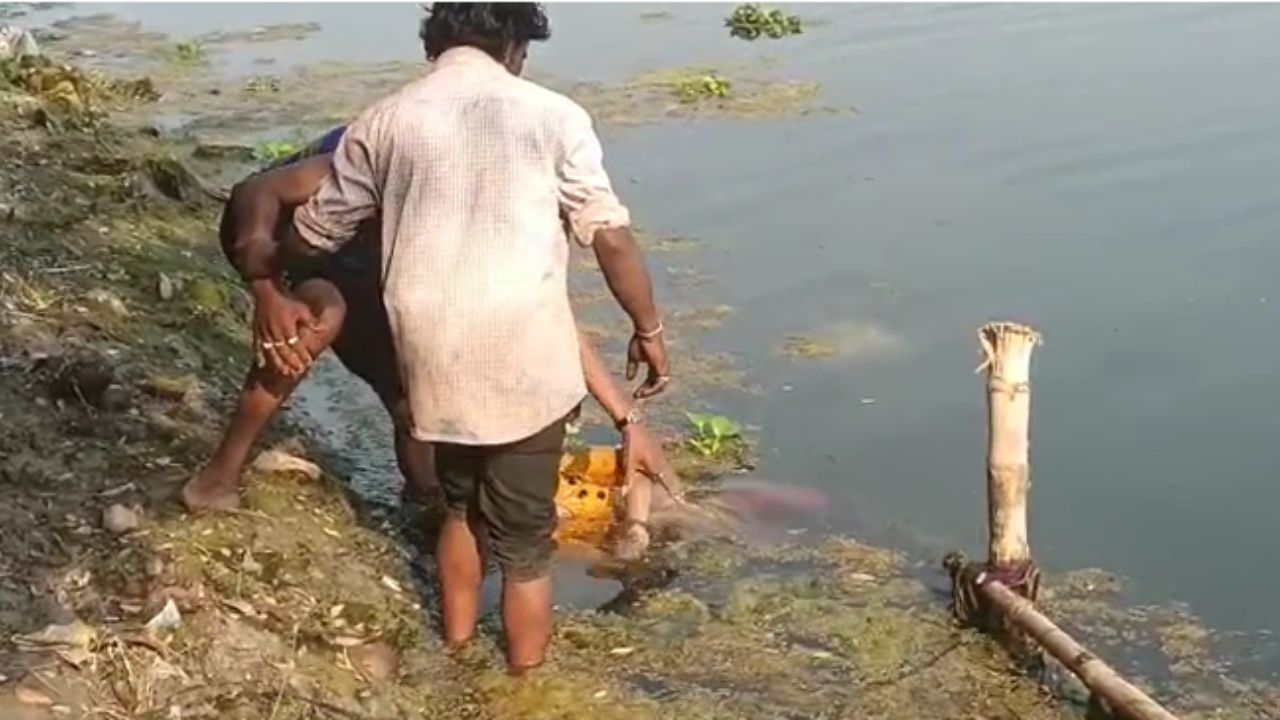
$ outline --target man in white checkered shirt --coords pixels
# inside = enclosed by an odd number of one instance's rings
[[[520,78],[529,42],[547,40],[550,28],[540,6],[533,3],[434,3],[423,25],[422,37],[431,68],[426,75],[363,113],[348,129],[335,153],[333,172],[310,202],[296,210],[290,247],[302,253],[333,252],[352,239],[358,222],[382,214],[382,287],[417,439],[435,444],[437,468],[449,511],[437,551],[446,641],[457,647],[473,636],[480,604],[484,551],[491,551],[503,573],[503,617],[509,668],[518,673],[543,663],[551,629],[550,561],[556,517],[554,501],[566,419],[585,396],[578,341],[567,289],[569,234],[581,245],[593,248],[611,291],[634,323],[626,375],[632,380],[642,362],[649,372],[636,397],[656,395],[669,381],[666,348],[647,270],[629,229],[629,213],[615,196],[602,161],[603,152],[588,114],[572,100]],[[633,411],[622,424],[640,421]]]

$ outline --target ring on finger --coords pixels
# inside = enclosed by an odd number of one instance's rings
[[[295,345],[299,342],[299,338],[296,336],[292,336],[286,340],[285,344],[291,346]]]

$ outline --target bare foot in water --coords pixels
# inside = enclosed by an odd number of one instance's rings
[[[188,511],[193,514],[230,511],[239,507],[240,501],[238,483],[233,475],[228,483],[227,476],[214,472],[211,467],[206,467],[183,486],[181,494],[182,501]]]

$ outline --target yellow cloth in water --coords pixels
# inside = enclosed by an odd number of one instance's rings
[[[598,546],[603,544],[614,521],[617,498],[623,484],[618,449],[611,447],[595,446],[568,452],[563,456],[560,467],[560,480],[556,498],[557,509],[560,517],[555,537],[558,542],[580,542]]]

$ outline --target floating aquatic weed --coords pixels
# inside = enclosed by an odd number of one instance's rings
[[[690,103],[708,99],[726,98],[730,96],[731,90],[731,83],[727,80],[712,73],[698,77],[682,80],[675,86],[675,93],[682,102]]]
[[[724,304],[715,306],[684,309],[677,310],[672,313],[671,322],[675,324],[686,325],[701,330],[709,330],[720,326],[724,320],[735,312],[733,307]]]
[[[821,339],[798,336],[789,336],[782,350],[788,356],[805,359],[822,359],[834,357],[839,354],[839,349],[832,343]]]
[[[764,65],[753,67],[723,67],[691,66],[645,73],[615,85],[584,83],[572,84],[550,81],[551,86],[562,90],[589,109],[602,125],[626,126],[680,119],[716,117],[750,120],[797,117],[816,112],[843,112],[834,108],[823,108],[814,104],[821,88],[818,83],[772,79]]]
[[[245,85],[244,90],[249,93],[278,93],[281,89],[280,83],[278,78],[267,76],[259,76],[250,79]]]
[[[299,152],[299,148],[297,144],[287,141],[267,141],[256,146],[254,150],[254,159],[265,163],[275,163]]]
[[[186,63],[196,63],[203,62],[206,58],[206,53],[203,45],[198,41],[186,41],[177,43],[174,47],[174,56],[179,62]]]
[[[827,360],[839,357],[862,360],[877,360],[895,355],[906,349],[906,343],[902,337],[886,330],[876,322],[838,322],[813,335],[790,334],[780,349],[781,353],[795,359]]]
[[[730,28],[730,36],[746,40],[756,40],[763,36],[776,39],[791,35],[802,34],[802,22],[799,16],[785,14],[781,9],[766,9],[756,3],[739,5],[725,21],[725,26]]]
[[[742,441],[742,426],[726,416],[706,414],[688,413],[686,415],[694,434],[687,439],[687,444],[705,457],[710,458],[720,457],[729,452],[736,451]]]
[[[318,23],[310,22],[282,23],[255,27],[249,30],[212,32],[201,36],[200,41],[207,44],[264,43],[293,42],[304,40],[320,32],[323,27]]]

